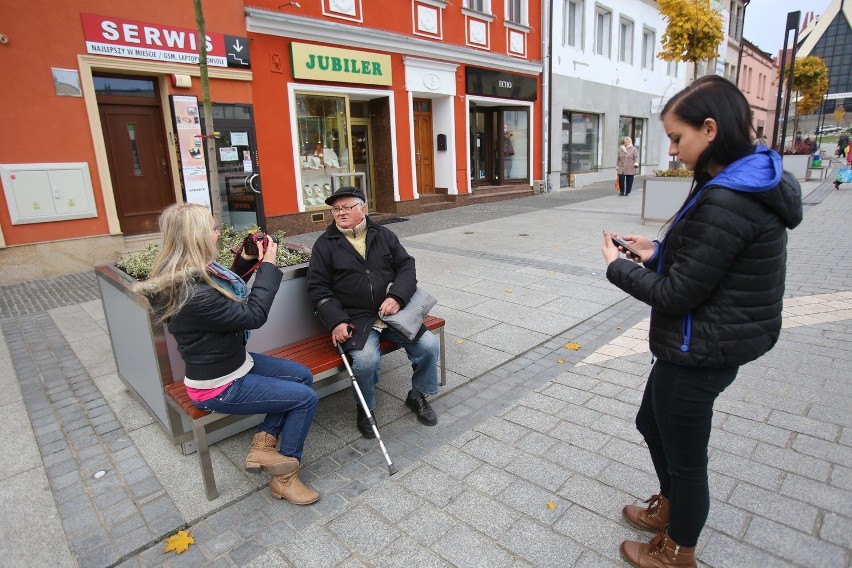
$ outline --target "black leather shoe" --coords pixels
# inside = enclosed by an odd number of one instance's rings
[[[373,439],[376,437],[372,427],[371,421],[362,407],[359,404],[356,408],[357,412],[357,428],[364,438],[369,439]],[[372,411],[373,419],[375,419],[375,411]]]
[[[408,393],[409,394],[404,404],[416,414],[419,422],[425,425],[432,426],[436,425],[438,421],[436,414],[422,394],[413,390]]]

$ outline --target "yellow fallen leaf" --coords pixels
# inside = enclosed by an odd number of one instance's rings
[[[166,539],[166,546],[163,551],[164,554],[173,551],[179,554],[187,550],[190,545],[195,543],[194,538],[190,536],[188,531],[182,530],[176,534],[171,536]]]
[[[578,350],[582,347],[579,343],[573,342],[568,342],[570,343],[566,343],[564,347],[569,350],[573,350],[574,351]]]
[[[456,339],[456,344],[463,344],[465,341],[462,339],[458,339],[457,341]]]
[[[547,274],[551,275],[555,274],[555,271],[551,271],[553,270],[547,272],[549,273]]]
[[[550,510],[555,510],[556,508],[556,507],[555,503],[551,502],[547,502],[547,505]]]
[[[512,289],[506,289],[505,292],[511,294],[513,292]]]
[[[558,243],[554,243],[553,246],[553,248],[559,248],[559,244]]]
[[[563,359],[558,359],[557,362],[559,364],[564,364],[566,361]]]

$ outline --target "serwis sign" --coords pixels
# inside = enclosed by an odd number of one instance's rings
[[[191,64],[199,64],[197,30],[88,14],[81,14],[87,51],[93,54]],[[214,33],[206,34],[206,44],[208,65],[220,67],[250,68],[248,44],[247,38]]]
[[[291,46],[291,54],[293,73],[294,78],[327,81],[368,84],[375,85],[392,85],[391,60],[389,55],[298,43],[293,42]]]

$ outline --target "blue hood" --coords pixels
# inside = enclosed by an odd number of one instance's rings
[[[776,187],[780,182],[783,172],[781,159],[777,152],[759,144],[753,153],[730,164],[708,182],[708,186],[717,185],[736,191],[755,193],[765,192]]]

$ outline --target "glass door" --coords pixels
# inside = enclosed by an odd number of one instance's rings
[[[219,182],[219,196],[222,206],[222,222],[240,230],[256,226],[266,231],[265,218],[263,213],[261,177],[258,168],[256,139],[251,105],[213,104],[214,125],[216,130],[216,154]]]

